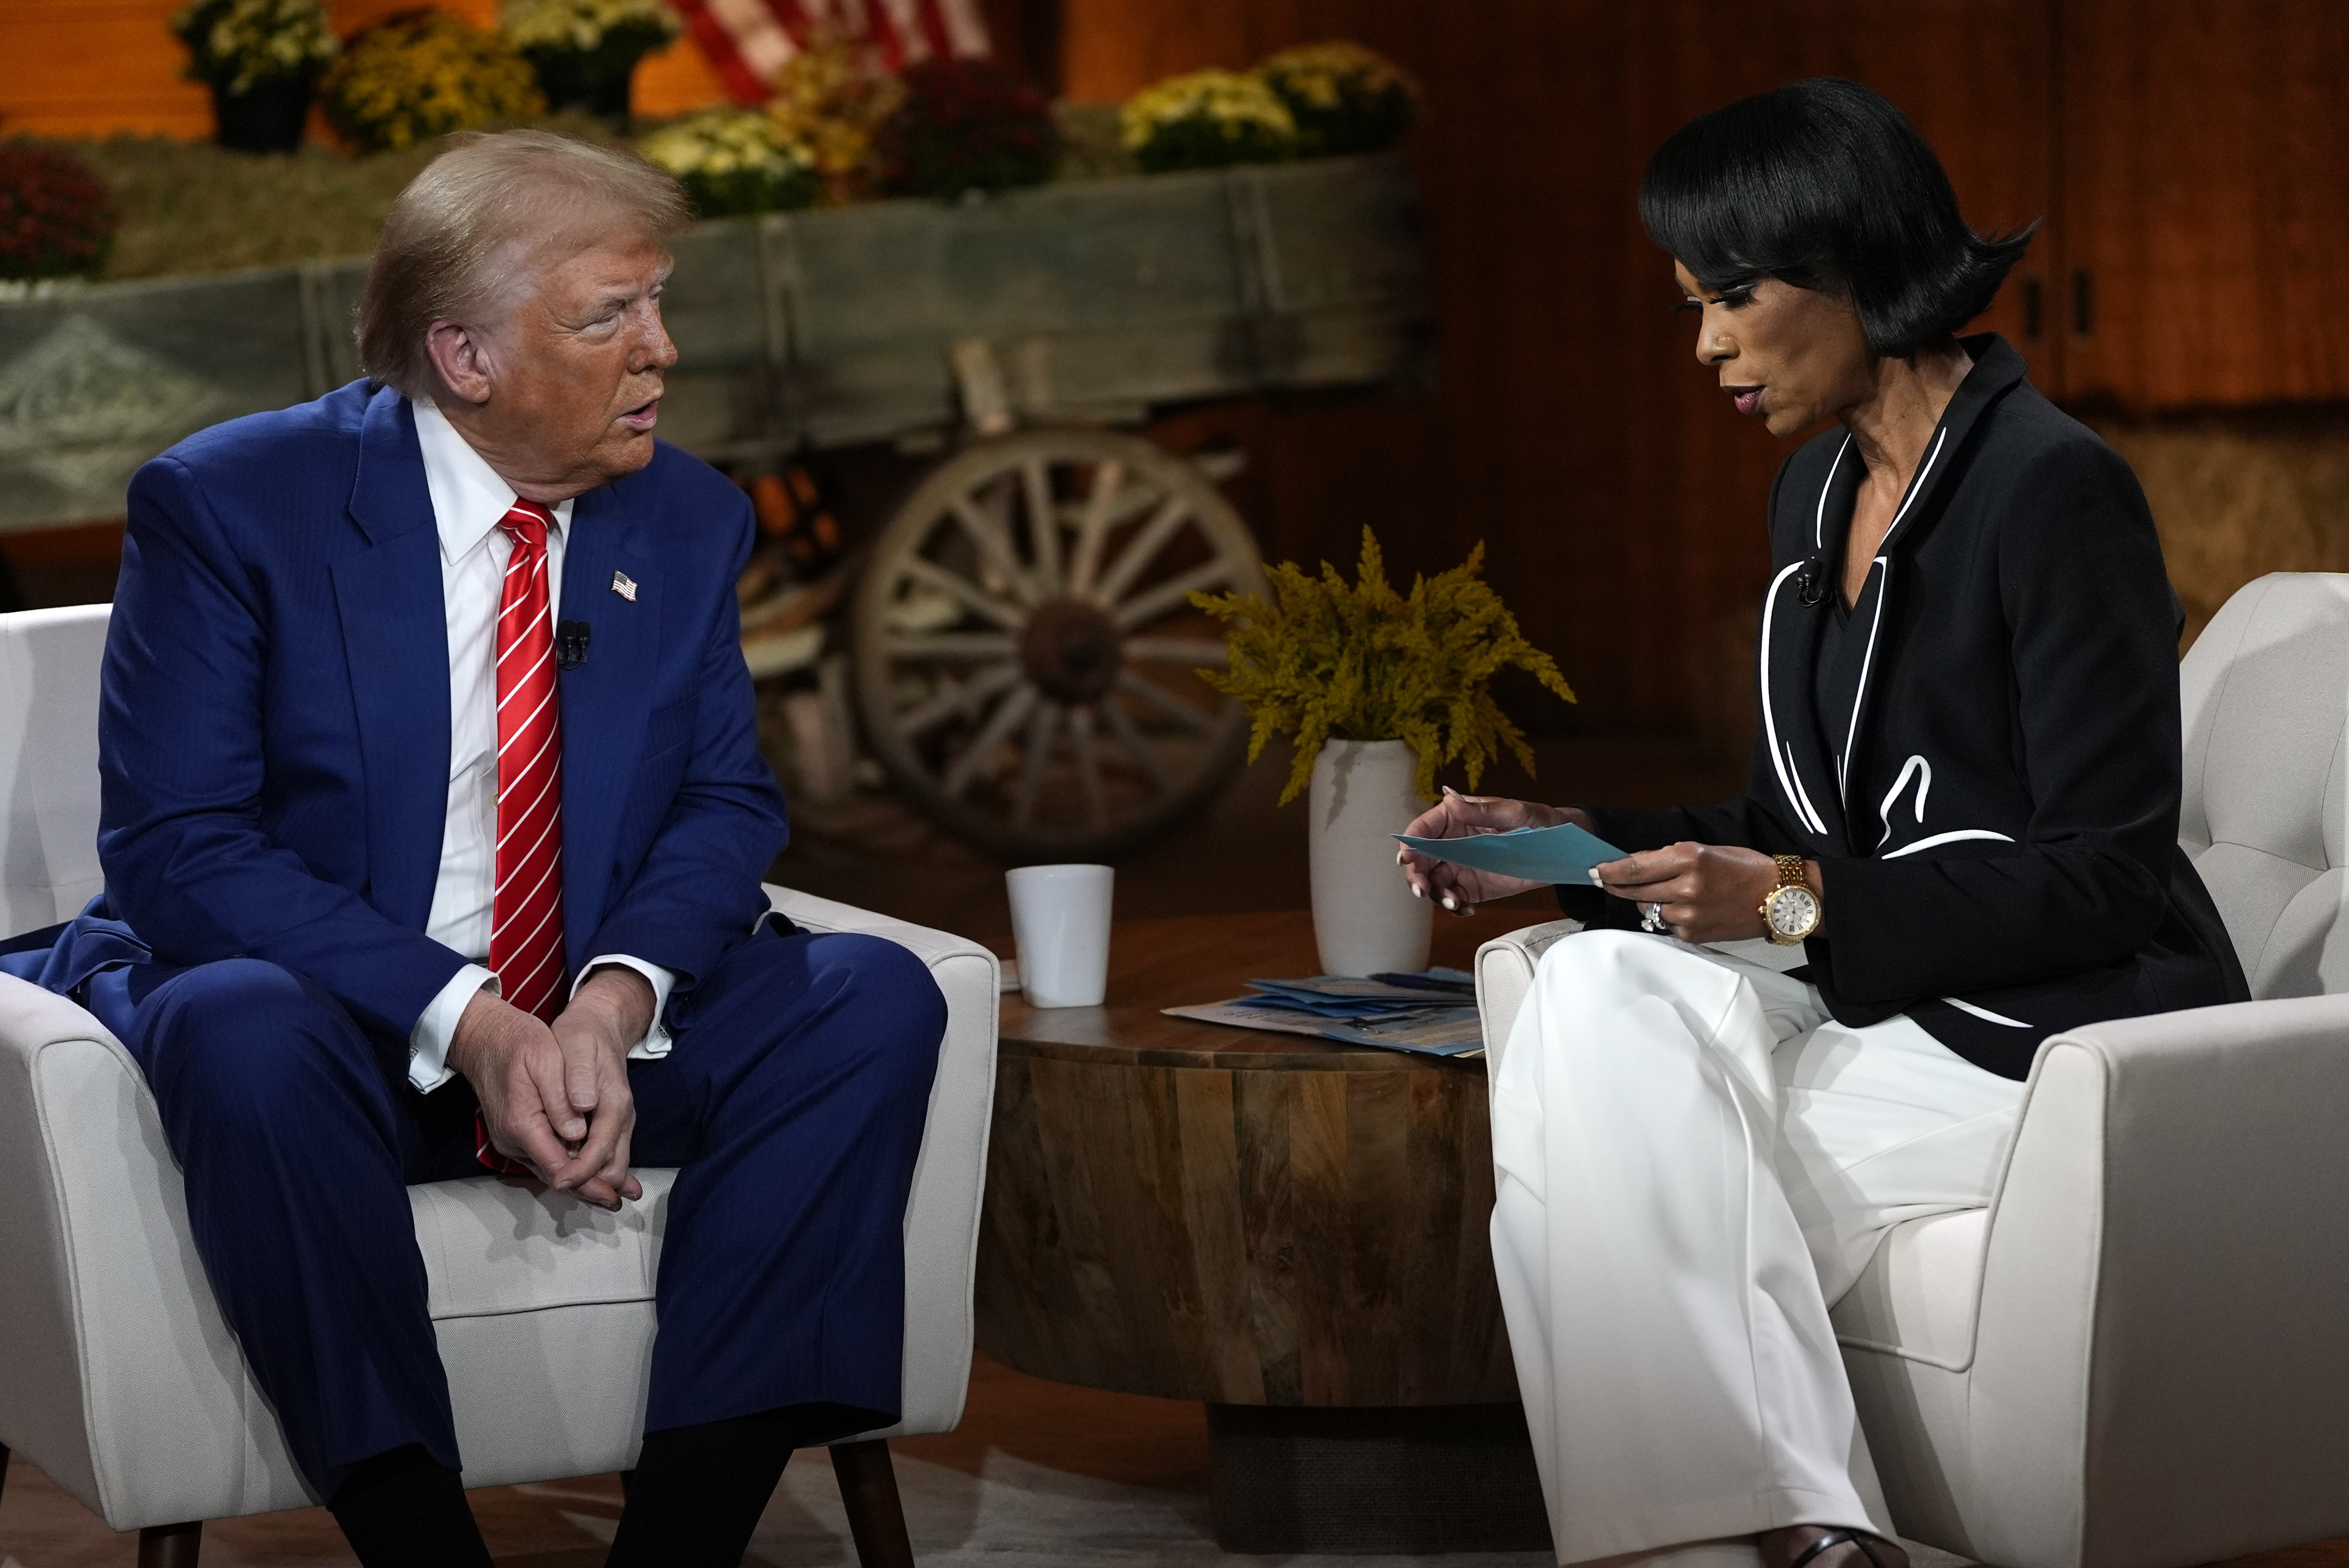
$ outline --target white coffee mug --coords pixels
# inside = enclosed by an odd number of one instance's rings
[[[1020,985],[1030,1005],[1040,1008],[1100,1006],[1105,994],[1111,925],[1113,869],[1106,865],[1062,864],[1016,868],[1006,872]]]

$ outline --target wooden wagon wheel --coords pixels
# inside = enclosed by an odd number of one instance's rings
[[[1108,857],[1160,835],[1214,796],[1241,762],[1247,726],[1244,714],[1193,672],[1226,662],[1217,624],[1188,604],[1192,591],[1265,590],[1258,554],[1240,517],[1195,467],[1142,438],[1096,429],[1033,429],[976,444],[944,463],[922,483],[882,531],[854,615],[858,697],[868,739],[914,806],[968,843],[1016,859]]]

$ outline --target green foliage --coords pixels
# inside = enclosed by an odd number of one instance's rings
[[[1575,696],[1550,656],[1529,645],[1497,594],[1480,576],[1485,546],[1480,542],[1463,564],[1433,578],[1415,577],[1407,599],[1389,585],[1376,537],[1365,527],[1357,583],[1351,585],[1326,561],[1317,580],[1288,562],[1270,569],[1274,605],[1251,593],[1192,594],[1192,603],[1226,624],[1229,671],[1199,670],[1206,683],[1240,701],[1251,717],[1250,761],[1276,734],[1293,737],[1297,755],[1280,803],[1293,799],[1309,783],[1315,757],[1328,739],[1404,739],[1419,758],[1414,786],[1422,796],[1433,795],[1438,765],[1461,761],[1472,789],[1505,746],[1531,774],[1535,761],[1521,730],[1503,714],[1486,689],[1492,676],[1506,665],[1522,669],[1569,703]]]

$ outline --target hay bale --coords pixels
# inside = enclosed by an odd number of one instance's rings
[[[2229,596],[2249,581],[2270,572],[2349,572],[2349,408],[2211,412],[2143,422],[2091,421],[2138,474],[2159,531],[2168,573],[2188,614],[2182,653]]]

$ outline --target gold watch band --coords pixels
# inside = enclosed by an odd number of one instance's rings
[[[1764,935],[1775,945],[1794,945],[1816,932],[1821,923],[1823,910],[1818,892],[1809,886],[1805,861],[1799,855],[1779,855],[1774,857],[1778,870],[1778,882],[1759,907],[1758,912],[1764,924]],[[1809,923],[1800,934],[1782,934],[1776,926],[1771,911],[1782,894],[1792,889],[1801,889],[1811,903],[1812,916]]]

